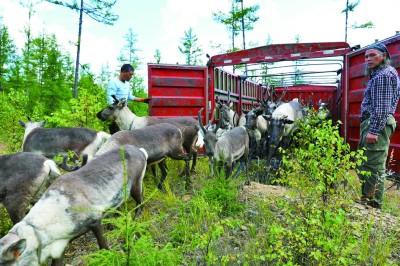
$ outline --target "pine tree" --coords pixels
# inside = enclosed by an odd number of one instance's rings
[[[232,0],[231,10],[227,14],[220,11],[212,14],[214,20],[226,26],[231,35],[232,48],[226,52],[235,51],[239,49],[235,45],[235,37],[239,35],[241,31],[242,33],[243,45],[242,49],[246,48],[245,36],[245,32],[254,29],[253,24],[259,20],[259,17],[254,14],[259,10],[259,5],[256,5],[248,7],[243,7],[243,0]]]
[[[181,38],[181,44],[184,46],[178,46],[179,51],[185,56],[185,63],[188,65],[194,65],[201,64],[203,60],[199,59],[199,58],[202,52],[203,52],[201,48],[197,45],[198,38],[193,32],[192,28],[191,27],[186,31],[184,33],[185,37]]]
[[[111,13],[111,9],[115,4],[117,0],[112,0],[108,1],[104,0],[87,0],[89,1],[80,0],[79,6],[76,0],[63,1],[55,0],[46,0],[47,2],[67,7],[71,9],[79,12],[79,23],[77,45],[77,52],[75,68],[74,89],[73,94],[74,98],[77,98],[77,90],[79,75],[79,63],[82,32],[83,14],[84,13],[96,21],[108,25],[112,25],[118,19],[117,15]]]
[[[7,87],[6,83],[8,78],[11,73],[11,69],[14,69],[17,54],[16,53],[17,50],[15,45],[9,34],[8,28],[0,23],[0,92],[4,90],[3,86]]]
[[[159,49],[156,49],[154,57],[156,61],[157,64],[158,62],[158,65],[161,61],[161,53]]]
[[[34,38],[30,42],[28,51],[28,42],[23,50],[23,61],[28,63],[22,66],[22,73],[26,74],[22,77],[22,82],[29,86],[29,94],[27,94],[29,101],[28,111],[32,111],[36,103],[43,103],[43,110],[44,114],[49,114],[59,108],[71,98],[73,74],[73,63],[69,56],[66,52],[62,51],[58,44],[54,34],[50,35],[43,33],[40,37]]]
[[[139,70],[142,64],[139,57],[138,58],[137,52],[139,51],[136,47],[137,39],[137,35],[133,32],[132,28],[129,28],[127,33],[124,37],[126,42],[121,51],[120,55],[118,59],[121,64],[125,63],[129,63],[133,66],[135,70],[135,74],[130,81],[132,89],[134,95],[141,98],[147,98],[147,93],[145,92],[144,79],[143,77],[139,75],[137,70]],[[140,103],[133,103],[129,107],[132,111],[139,116],[148,115],[148,105]]]

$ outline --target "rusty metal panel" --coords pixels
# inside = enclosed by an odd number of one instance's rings
[[[357,145],[359,141],[359,134],[360,122],[359,120],[361,103],[366,84],[368,80],[364,75],[365,62],[364,57],[367,46],[346,55],[346,61],[347,77],[344,89],[346,93],[344,109],[346,110],[343,118],[344,124],[343,134],[347,142],[351,145],[352,149],[357,149]],[[400,103],[394,116],[397,122],[397,127],[395,132],[391,139],[387,164],[387,169],[393,171],[398,174],[400,174]],[[394,36],[381,41],[382,43],[386,45],[391,56],[392,66],[394,66],[400,74],[400,33]]]
[[[149,106],[149,115],[156,117],[173,117],[188,116],[197,118],[197,113],[202,107],[205,108],[207,103],[206,96],[207,68],[203,66],[173,65],[157,64],[148,64],[148,84],[149,96],[151,99]]]

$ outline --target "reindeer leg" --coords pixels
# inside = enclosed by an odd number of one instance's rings
[[[90,226],[90,229],[94,234],[98,243],[100,249],[109,249],[106,238],[104,236],[104,232],[103,227],[101,223],[101,221],[98,221],[96,225]],[[54,259],[51,260],[51,266],[64,266],[63,261],[65,254],[65,249],[62,253],[60,258]],[[76,239],[82,235],[79,235],[70,241],[70,242]]]
[[[167,168],[165,160],[164,160],[160,162],[159,161],[158,165],[160,169],[161,173],[161,179],[158,185],[158,189],[161,190],[165,189],[164,188],[163,184],[164,184],[167,174]]]
[[[248,176],[249,166],[249,160],[247,155],[245,158],[245,166],[246,176],[246,180],[245,184],[248,185],[250,185],[250,180]]]
[[[64,253],[63,253],[61,258],[56,259],[52,259],[51,266],[62,266],[63,264]]]
[[[74,171],[72,166],[68,164],[69,155],[65,155],[64,154],[62,163],[58,164],[58,168],[59,167],[64,170],[70,172]]]
[[[25,212],[29,204],[29,201],[26,201],[22,195],[19,195],[18,199],[12,200],[5,199],[7,200],[3,202],[3,204],[7,211],[11,220],[14,225],[21,221],[25,215]]]
[[[210,172],[213,176],[214,173],[214,161],[211,155],[208,159],[208,161]]]
[[[104,230],[102,225],[100,221],[97,225],[91,227],[91,230],[94,234],[96,238],[100,249],[109,249],[106,238],[104,236]]]
[[[237,178],[240,173],[242,170],[244,166],[244,161],[243,156],[240,160],[238,169],[237,170],[234,176],[234,178]]]
[[[157,176],[156,172],[156,168],[154,164],[150,166],[151,171],[154,177],[156,178]],[[160,168],[161,170],[161,167]]]
[[[194,174],[192,173],[195,173],[195,170],[197,162],[197,157],[198,153],[197,150],[194,150],[192,153],[192,166],[190,172],[190,173]]]
[[[137,208],[136,209],[135,218],[139,216],[141,214],[142,208],[141,203],[142,205],[143,199],[143,192],[142,183],[140,186],[136,186],[132,187],[130,193],[131,197],[135,200]]]
[[[190,161],[190,156],[187,152],[186,154],[185,159],[185,167],[184,171],[185,179],[185,185],[186,189],[190,187],[191,183],[190,185],[189,167]]]
[[[225,177],[226,179],[230,177],[232,173],[232,171],[233,163],[231,162],[226,162],[225,169]]]

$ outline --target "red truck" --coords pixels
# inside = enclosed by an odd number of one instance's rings
[[[149,106],[150,116],[160,117],[189,116],[196,117],[199,110],[204,107],[202,118],[203,125],[210,120],[215,106],[216,97],[225,102],[230,101],[234,103],[234,109],[240,114],[245,110],[251,109],[253,105],[266,97],[264,93],[267,87],[274,87],[275,97],[279,97],[285,90],[283,100],[287,101],[296,98],[301,99],[302,103],[311,105],[316,108],[318,101],[328,103],[333,121],[341,120],[343,124],[340,129],[342,137],[355,150],[359,139],[359,128],[360,106],[366,82],[364,74],[364,54],[367,47],[350,47],[346,42],[326,42],[322,43],[306,43],[276,44],[252,48],[210,57],[206,66],[171,65],[161,64],[148,64],[148,92],[152,100]],[[394,116],[397,122],[397,129],[392,138],[389,151],[388,170],[396,176],[400,175],[400,103]],[[400,33],[379,42],[386,45],[391,55],[392,64],[400,74]],[[230,68],[242,66],[242,71],[245,65],[247,75],[238,75]]]

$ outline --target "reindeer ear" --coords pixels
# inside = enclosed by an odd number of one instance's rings
[[[45,121],[41,121],[39,124],[40,127],[43,127],[47,122],[47,120],[43,120]]]
[[[23,121],[19,120],[18,119],[18,123],[23,127],[25,127],[25,123]]]
[[[263,114],[262,115],[265,120],[270,121],[271,119],[271,115],[267,115]]]
[[[294,122],[295,121],[285,118],[283,121],[284,124],[293,124]]]
[[[25,249],[26,247],[26,240],[24,239],[19,239],[19,240],[12,244],[3,252],[2,257],[7,261],[14,261],[18,259]]]

